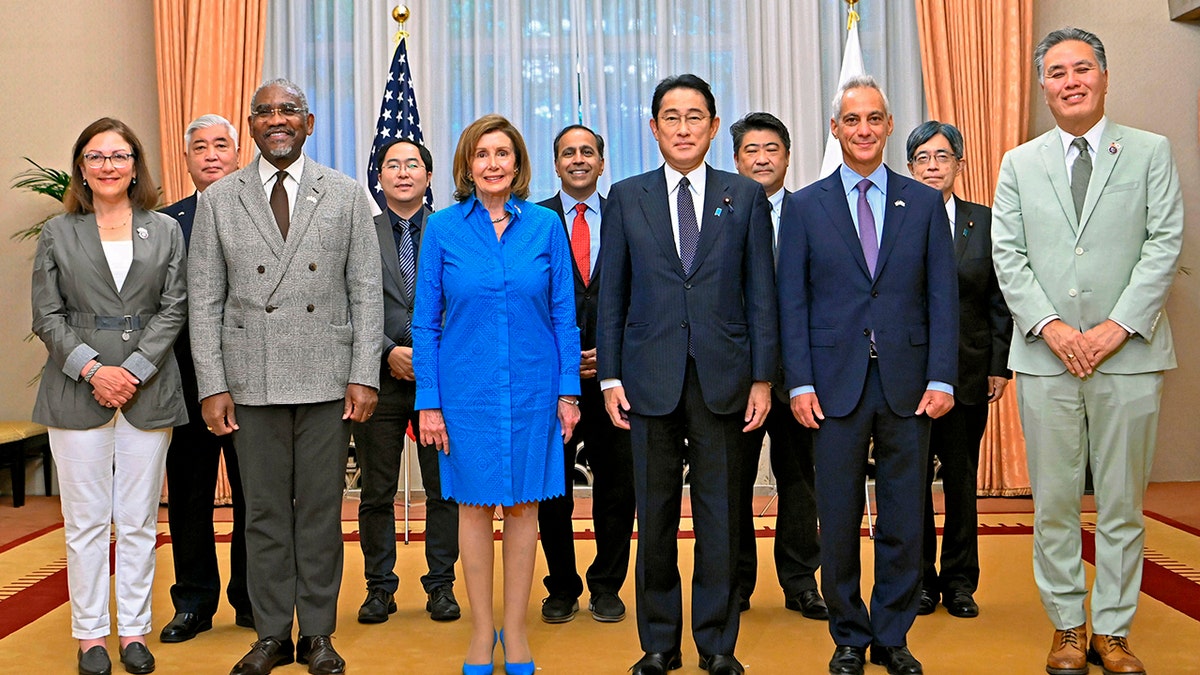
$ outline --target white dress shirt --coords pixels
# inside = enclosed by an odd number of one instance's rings
[[[306,157],[303,155],[284,170],[288,174],[283,184],[288,197],[289,207],[289,214],[294,214],[299,185],[303,172]],[[271,193],[274,186],[276,173],[280,170],[260,155],[258,161],[258,171],[269,203]]]

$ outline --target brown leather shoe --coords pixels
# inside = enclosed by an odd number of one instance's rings
[[[282,640],[272,637],[268,637],[259,640],[253,644],[250,650],[233,668],[230,675],[267,675],[275,666],[291,664],[293,660],[293,643],[290,637]]]
[[[1145,675],[1145,669],[1142,663],[1129,649],[1126,637],[1120,636],[1094,634],[1091,639],[1087,657],[1090,662],[1096,665],[1101,665],[1105,675]]]
[[[1051,649],[1047,658],[1046,670],[1049,675],[1087,675],[1089,670],[1084,645],[1087,639],[1086,625],[1082,625],[1066,630],[1056,630]]]
[[[315,675],[333,675],[344,673],[346,668],[346,663],[333,647],[331,637],[327,635],[302,636],[297,643],[296,654],[297,663],[308,665],[308,673]]]

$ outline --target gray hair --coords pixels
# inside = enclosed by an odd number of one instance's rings
[[[265,88],[276,86],[282,89],[287,93],[297,99],[301,108],[308,112],[308,107],[306,95],[301,87],[293,82],[285,78],[276,78],[264,82],[255,92],[252,98],[252,103]]]
[[[184,135],[185,148],[189,147],[193,136],[199,130],[216,126],[225,126],[229,133],[230,137],[235,149],[238,147],[238,134],[236,128],[225,118],[216,114],[205,114],[195,119],[187,128]]]
[[[1104,45],[1096,35],[1083,29],[1072,27],[1066,27],[1051,32],[1042,39],[1035,48],[1033,55],[1036,72],[1039,83],[1044,81],[1044,59],[1047,52],[1056,45],[1068,41],[1081,41],[1092,47],[1098,65],[1101,71],[1107,71],[1107,63]]]
[[[844,96],[847,91],[858,88],[868,88],[875,89],[881,96],[886,114],[890,115],[890,107],[887,96],[880,87],[876,79],[872,75],[864,74],[851,77],[840,85],[835,96],[832,100],[831,111],[831,119],[838,119],[841,112]]]

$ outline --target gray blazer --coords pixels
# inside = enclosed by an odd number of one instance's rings
[[[174,220],[162,214],[135,209],[133,219],[133,261],[122,289],[118,291],[101,245],[95,215],[62,214],[45,223],[38,241],[32,279],[33,330],[50,352],[41,377],[32,420],[47,426],[70,429],[91,429],[110,421],[115,413],[94,400],[91,385],[83,381],[80,371],[93,357],[106,365],[121,365],[142,382],[135,396],[121,408],[125,416],[136,428],[151,430],[187,423],[180,374],[171,348],[186,319],[186,252],[181,230]]]
[[[383,318],[379,246],[365,190],[347,176],[306,158],[286,243],[278,230],[257,168],[261,158],[209,187],[199,196],[189,251],[190,333],[200,399],[227,391],[239,405],[280,405],[322,402],[343,399],[348,382],[378,388]]]
[[[403,274],[400,268],[393,230],[389,214],[386,211],[375,216],[374,220],[381,254],[382,266],[382,286],[384,301],[384,322],[381,349],[386,350],[394,345],[412,347],[411,334],[405,339],[406,330],[411,326],[413,311],[413,299],[406,295],[403,282]],[[416,242],[418,248],[414,251],[415,261],[419,265],[419,244],[424,232],[424,225],[432,211],[423,205],[419,218],[421,229]]]

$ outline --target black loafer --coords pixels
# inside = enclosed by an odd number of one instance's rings
[[[544,622],[552,624],[565,623],[573,620],[579,608],[577,598],[562,595],[552,594],[543,600],[541,611],[541,617]]]
[[[120,660],[124,667],[126,672],[137,675],[142,675],[153,672],[156,666],[154,657],[143,642],[133,642],[120,651]]]
[[[679,650],[667,653],[648,652],[630,668],[632,675],[665,675],[668,671],[680,669],[682,665],[681,654]]]
[[[927,589],[921,590],[917,612],[918,615],[929,615],[935,612],[938,601],[938,594]]]
[[[395,602],[393,593],[381,588],[373,588],[368,590],[368,595],[360,607],[357,617],[358,623],[369,624],[376,624],[386,622],[389,615],[397,611],[397,606]]]
[[[886,666],[889,675],[919,675],[924,672],[921,663],[912,655],[907,646],[895,647],[887,647],[872,645],[870,652],[870,660],[873,664]]]
[[[943,595],[943,603],[949,613],[953,616],[960,618],[973,618],[979,616],[979,609],[970,592],[963,590],[956,590],[951,593]]]
[[[204,618],[195,613],[187,612],[178,612],[166,626],[160,631],[160,641],[164,643],[178,643],[188,641],[195,637],[198,633],[210,630],[212,626],[211,617]]]
[[[699,663],[699,667],[712,675],[741,675],[745,672],[742,664],[732,655],[718,654],[705,657],[700,657]]]
[[[461,609],[454,595],[450,585],[444,585],[434,588],[428,595],[426,609],[432,620],[441,622],[458,620],[461,616]]]
[[[863,675],[864,671],[866,658],[865,649],[861,647],[847,646],[837,646],[830,661],[828,670],[831,675]]]
[[[319,636],[302,636],[296,644],[296,661],[301,664],[308,665],[308,672],[314,675],[336,675],[345,672],[346,664],[344,660],[333,647],[331,636],[323,635]]]
[[[620,622],[625,618],[626,606],[616,593],[602,592],[591,595],[588,608],[594,619],[599,622],[610,623]]]
[[[78,651],[78,671],[80,675],[111,675],[111,662],[105,647],[98,645],[89,649],[86,653],[81,650]]]
[[[804,617],[815,620],[828,620],[829,616],[827,605],[816,589],[802,591],[799,595],[785,599],[785,609],[800,612]]]

